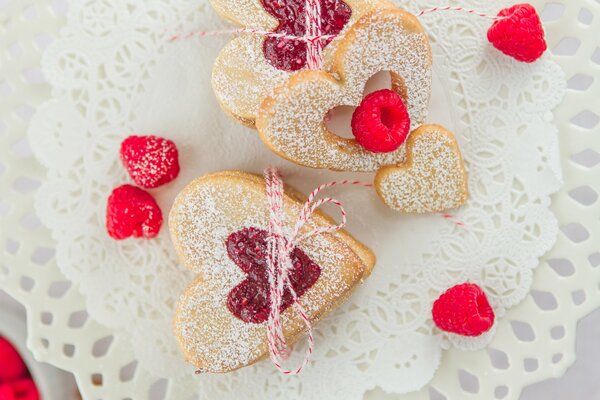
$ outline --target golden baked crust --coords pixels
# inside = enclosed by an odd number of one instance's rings
[[[431,90],[432,71],[432,55],[427,37],[417,18],[408,12],[398,9],[378,9],[363,17],[353,25],[339,42],[330,72],[307,70],[296,73],[263,102],[256,123],[261,139],[277,154],[293,162],[309,167],[345,171],[373,172],[385,165],[401,163],[405,158],[405,147],[401,146],[397,151],[385,154],[369,152],[353,139],[343,138],[328,130],[324,119],[328,111],[342,105],[359,105],[362,100],[364,87],[368,80],[378,72],[387,71],[392,75],[393,88],[404,100],[411,118],[411,130],[423,124],[427,114]]]
[[[204,176],[194,181],[179,194],[170,213],[169,225],[173,242],[183,264],[198,275],[181,296],[174,318],[174,333],[187,360],[205,372],[225,373],[255,363],[267,355],[266,324],[247,324],[236,318],[226,306],[228,292],[246,277],[226,254],[225,241],[231,233],[250,227],[266,229],[268,220],[264,180],[258,176],[237,171],[229,171]],[[314,286],[303,295],[300,300],[313,324],[333,309],[339,306],[371,272],[376,260],[371,251],[344,231],[309,238],[298,246],[321,267],[321,276]],[[299,338],[306,330],[302,322],[291,306],[282,315],[284,333],[290,344]],[[303,203],[300,194],[286,186],[284,204],[287,226],[295,221]],[[303,231],[333,224],[332,220],[321,212],[316,212]]]
[[[410,213],[424,213],[441,212],[462,206],[468,200],[468,189],[467,176],[459,146],[453,134],[441,126],[437,125],[423,125],[411,134],[407,142],[407,158],[404,164],[383,167],[378,172],[375,179],[375,187],[380,198],[391,208],[401,212]]]

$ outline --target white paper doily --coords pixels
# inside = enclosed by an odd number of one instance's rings
[[[277,159],[259,140],[256,133],[238,125],[219,109],[210,88],[213,61],[229,38],[167,42],[165,29],[187,32],[216,28],[223,24],[206,1],[199,4],[165,0],[155,3],[139,0],[127,7],[78,1],[70,2],[68,29],[46,52],[42,69],[54,88],[53,99],[39,108],[29,130],[33,151],[50,172],[39,190],[36,205],[39,216],[57,242],[57,261],[62,271],[85,294],[90,315],[108,327],[131,334],[134,353],[148,373],[168,377],[204,397],[276,397],[279,392],[290,398],[337,398],[342,386],[354,400],[375,385],[393,394],[418,390],[431,380],[439,364],[444,338],[433,327],[430,316],[431,304],[445,288],[470,280],[484,287],[498,316],[521,301],[529,290],[533,268],[554,243],[559,228],[549,208],[551,194],[560,188],[557,130],[551,123],[553,109],[563,98],[565,83],[561,69],[547,58],[532,65],[519,63],[490,48],[486,41],[486,20],[455,13],[423,17],[433,47],[437,86],[430,121],[444,124],[456,133],[469,169],[470,202],[455,215],[467,225],[461,229],[438,217],[405,217],[388,210],[370,193],[340,193],[348,207],[351,232],[365,240],[379,258],[373,277],[345,305],[316,328],[317,344],[310,369],[299,378],[282,376],[267,362],[229,375],[195,377],[180,353],[171,330],[175,302],[193,278],[179,263],[165,228],[158,240],[116,242],[107,236],[104,224],[107,194],[127,179],[118,157],[119,144],[129,133],[155,133],[172,139],[180,146],[183,175],[172,185],[155,191],[164,210],[170,210],[172,198],[193,178],[214,171],[230,169],[259,172],[269,164],[280,163],[290,182],[306,191],[341,174],[305,169]],[[493,336],[493,332],[475,340],[451,335],[445,340],[467,349],[482,348]],[[474,0],[469,6],[492,12],[508,5],[504,0],[485,5]]]
[[[109,352],[105,354],[103,352],[100,356],[104,355],[104,357],[123,357],[123,360],[127,359],[131,360],[130,355],[131,353],[121,351],[121,347],[123,344],[119,339],[113,342]],[[63,350],[63,359],[67,360],[69,356],[70,357],[76,357],[73,350],[76,348],[78,349],[83,348],[83,345],[78,341],[76,346],[72,344],[76,342],[73,341],[73,343],[67,343],[72,347],[65,346]],[[21,290],[24,291],[37,292],[37,288],[35,282],[40,278],[39,275],[34,275],[35,280],[31,280],[30,285],[26,279],[21,279],[22,286]],[[116,378],[113,374],[111,377],[111,374],[104,371],[100,374],[103,375],[105,379],[105,385],[103,386],[104,390],[109,390],[106,386],[110,387],[110,382]],[[178,386],[174,385],[169,385],[169,393],[170,397],[173,396],[172,398],[183,398],[181,397],[177,397]],[[17,254],[23,254],[21,248],[18,248],[18,244],[22,242],[18,241],[14,241],[14,243],[17,243],[17,250],[13,250],[15,245],[7,246],[13,249],[12,251]],[[150,381],[151,379],[145,376],[139,376],[144,374],[135,374],[135,380],[142,379]],[[91,365],[84,368],[90,373],[94,371],[99,371],[95,369]],[[82,369],[80,371],[80,377],[86,376],[85,375],[84,369],[83,365],[80,365]],[[54,346],[52,348],[54,352],[59,352],[62,348]],[[465,359],[470,358],[472,355],[469,354],[465,355],[464,354],[461,356]],[[480,386],[478,391],[482,391],[482,389],[486,389],[480,381]],[[120,378],[123,380],[127,380],[128,376],[121,376]],[[87,338],[98,338],[98,335],[92,335]],[[49,318],[42,318],[42,322],[46,321],[47,324]],[[73,290],[68,290],[65,292],[69,294],[73,293]],[[58,318],[58,314],[54,309],[52,315],[56,315]],[[120,394],[118,396],[123,396],[122,392],[115,392]],[[85,326],[88,326],[92,323],[89,321]],[[115,337],[120,337],[119,334],[115,333]],[[78,358],[81,352],[76,352]],[[50,324],[52,327],[54,324],[54,320]],[[538,341],[542,338],[536,338],[536,341]],[[50,344],[46,338],[46,344]],[[40,348],[40,346],[38,345],[34,347]],[[476,370],[472,373],[478,373]],[[443,390],[445,393],[450,393],[444,390]],[[61,295],[65,295],[64,291]],[[85,353],[81,356],[85,357]],[[472,353],[475,355],[480,353]],[[556,363],[560,364],[560,360]],[[12,212],[9,214],[12,216]],[[454,354],[451,351],[450,354]],[[119,365],[125,365],[124,363]],[[109,396],[109,398],[114,398],[112,397]],[[9,272],[11,270],[6,270]],[[82,336],[81,334],[77,336]],[[54,338],[53,342],[56,340]],[[473,363],[469,365],[474,365]],[[84,338],[80,338],[80,340]],[[86,382],[88,381],[86,378]],[[92,26],[93,24],[89,25]],[[121,353],[114,353],[119,352]]]

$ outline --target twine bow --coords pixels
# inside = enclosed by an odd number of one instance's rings
[[[307,54],[307,69],[320,70],[323,64],[323,42],[335,38],[337,35],[324,35],[322,31],[322,19],[321,0],[306,0],[305,14],[306,28],[305,35],[301,36],[278,33],[252,28],[231,29],[225,30],[192,32],[187,34],[178,34],[170,37],[169,41],[173,42],[182,39],[188,39],[194,37],[206,37],[237,34],[251,34],[279,38],[285,40],[303,41],[307,44],[306,48]]]
[[[317,235],[339,231],[345,226],[347,221],[346,212],[341,202],[330,197],[326,197],[316,200],[320,192],[328,188],[341,185],[356,185],[368,187],[373,187],[369,183],[347,180],[331,182],[320,186],[311,193],[299,213],[298,218],[291,232],[287,231],[285,225],[284,198],[284,187],[281,174],[276,168],[270,167],[265,170],[266,192],[270,218],[268,229],[268,248],[267,271],[269,280],[271,301],[269,317],[267,323],[267,337],[270,358],[279,370],[285,375],[298,375],[309,362],[314,346],[313,328],[306,311],[301,304],[289,278],[289,273],[293,267],[291,260],[291,253],[298,244]],[[293,301],[293,306],[302,320],[307,330],[308,342],[308,348],[301,364],[294,370],[283,369],[282,363],[289,358],[290,352],[283,331],[280,307],[285,289],[290,291]],[[339,208],[341,215],[341,224],[315,228],[307,233],[301,234],[301,230],[310,220],[315,211],[324,204],[333,204]]]

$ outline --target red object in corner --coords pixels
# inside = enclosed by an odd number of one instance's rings
[[[40,398],[38,390],[35,384],[31,378],[25,378],[9,383],[5,383],[0,386],[0,400],[39,400]]]
[[[27,367],[19,354],[9,341],[0,337],[0,384],[23,378],[27,375]],[[3,400],[1,396],[0,397]]]

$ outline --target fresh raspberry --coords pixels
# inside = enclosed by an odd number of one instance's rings
[[[400,147],[406,140],[410,131],[410,117],[402,99],[396,92],[388,89],[383,89],[370,94],[364,98],[361,104],[355,111],[353,115],[351,124],[353,133],[358,143],[366,149],[375,153],[385,153],[394,151]]]
[[[439,297],[434,303],[432,313],[435,324],[442,330],[460,335],[473,337],[481,335],[490,330],[494,323],[495,317],[493,310],[490,305],[484,292],[478,285],[466,283],[451,288]]]
[[[547,48],[543,25],[537,12],[533,6],[529,4],[518,4],[508,8],[504,9],[499,12],[498,16],[503,18],[497,20],[493,23],[488,32],[488,40],[499,50],[507,55],[512,57],[519,61],[530,63],[535,61],[541,57]]]
[[[8,340],[0,337],[0,383],[12,381],[24,377],[27,373],[27,368],[23,360],[17,351]]]
[[[106,223],[108,232],[111,237],[117,240],[122,240],[130,237],[141,238],[153,238],[157,236],[160,230],[162,224],[163,218],[161,210],[154,198],[146,191],[130,185],[123,185],[113,191],[108,200]]]
[[[170,182],[176,178],[180,171],[177,148],[174,142],[170,140],[154,136],[131,136],[123,141],[120,151],[121,160],[136,184],[146,189],[155,188]]]
[[[37,388],[35,384],[31,378],[22,379],[0,385],[0,400],[39,400],[40,397]]]

